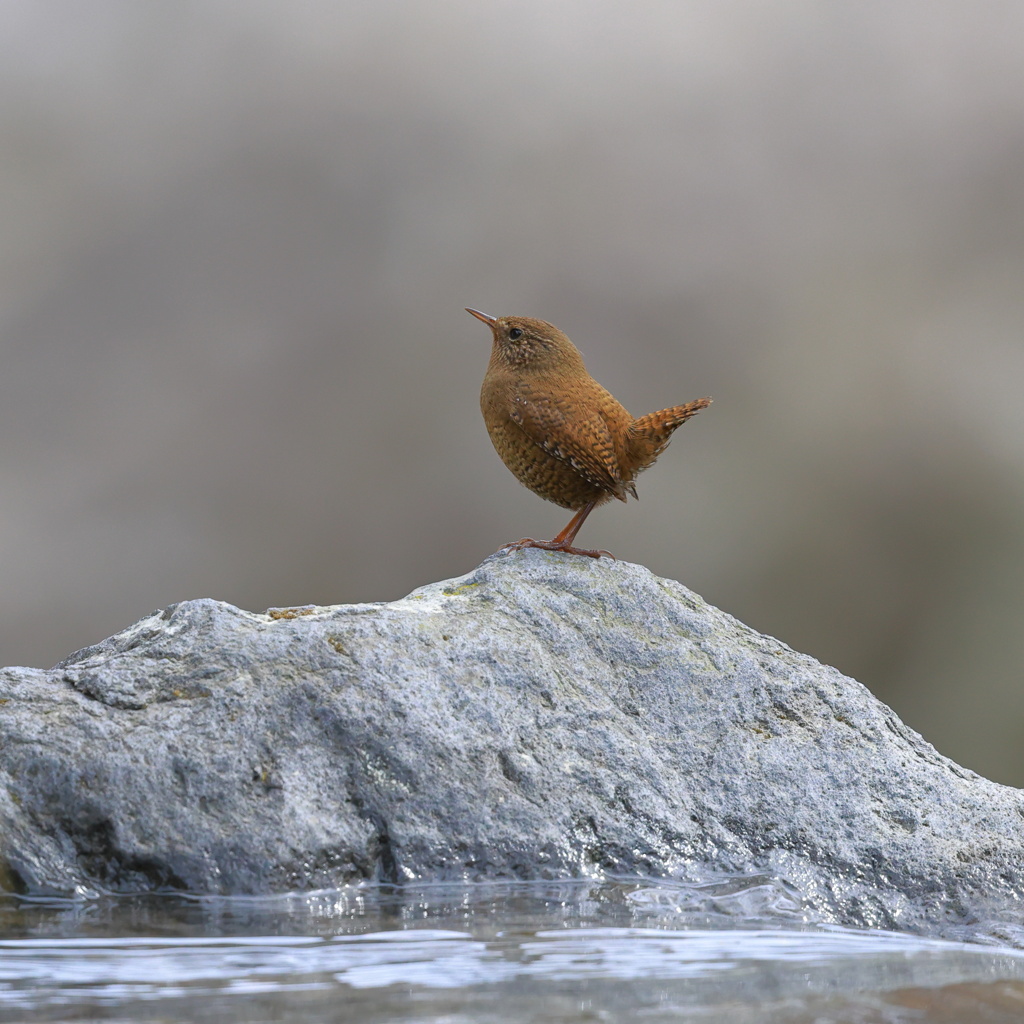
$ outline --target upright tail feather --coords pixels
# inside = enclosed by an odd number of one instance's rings
[[[669,439],[674,430],[687,420],[710,405],[712,400],[709,396],[685,404],[657,411],[634,420],[629,431],[637,436],[648,438],[656,444],[664,445]]]
[[[710,405],[712,400],[709,396],[684,404],[657,411],[635,419],[629,428],[628,443],[638,463],[638,472],[650,466],[666,447],[674,431],[687,420]]]

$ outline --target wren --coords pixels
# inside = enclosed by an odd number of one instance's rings
[[[492,352],[481,390],[481,409],[490,438],[499,456],[521,483],[545,499],[576,512],[566,527],[550,542],[526,538],[504,546],[508,549],[534,547],[596,557],[610,552],[572,547],[573,541],[591,510],[614,497],[625,502],[628,494],[636,498],[635,478],[662,454],[676,428],[712,402],[707,397],[635,418],[606,390],[588,374],[579,351],[561,330],[542,320],[515,316],[493,317],[468,307],[467,311],[490,326],[493,336]]]

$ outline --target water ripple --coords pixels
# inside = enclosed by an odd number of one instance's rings
[[[767,1022],[817,1017],[769,1016],[763,1007],[766,990],[782,1008],[821,1006],[835,1019],[833,1004],[882,1007],[887,1015],[862,1019],[895,1020],[885,1000],[908,998],[916,1007],[926,993],[971,985],[1013,1003],[1007,1016],[984,1018],[1017,1022],[1024,991],[1024,951],[1002,945],[993,931],[982,945],[875,930],[855,930],[813,920],[796,891],[765,876],[711,878],[687,883],[565,883],[435,886],[398,890],[371,887],[257,898],[159,897],[3,905],[7,938],[0,939],[0,1021],[91,1019],[221,1021],[385,1022],[462,1021],[481,1024],[550,1020],[551,1006],[559,1006],[560,1020],[625,1019],[642,1006],[649,1022],[688,1019]],[[1006,941],[1020,943],[1020,926],[1006,922]],[[699,1016],[717,1006],[729,1017]]]
[[[845,929],[725,931],[611,927],[546,930],[482,941],[467,933],[423,928],[327,938],[263,936],[222,939],[205,938],[47,939],[0,940],[0,1002],[25,1004],[89,997],[112,1002],[229,989],[239,993],[341,985],[359,989],[401,985],[428,988],[455,988],[504,982],[517,977],[556,981],[588,979],[622,980],[702,978],[758,963],[827,965],[851,958],[993,957],[994,948],[883,932],[858,932]],[[1000,961],[1020,961],[1024,978],[1024,952],[1000,948]]]

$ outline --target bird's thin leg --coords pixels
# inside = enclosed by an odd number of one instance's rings
[[[577,511],[567,525],[550,543],[557,545],[571,545],[588,515],[596,507],[596,502],[590,502]]]
[[[615,558],[609,551],[576,548],[572,546],[572,542],[589,514],[596,506],[598,502],[590,502],[577,511],[567,525],[556,537],[549,541],[540,541],[528,538],[506,545],[505,550],[518,550],[528,547],[534,547],[546,550],[552,550],[598,558],[603,554]]]

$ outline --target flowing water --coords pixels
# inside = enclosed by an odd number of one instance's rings
[[[504,1022],[726,1021],[730,1023],[1024,1022],[1024,952],[1006,946],[947,942],[888,932],[850,930],[808,919],[796,895],[767,878],[754,876],[681,884],[626,881],[438,885],[398,890],[372,886],[263,898],[186,897],[179,894],[51,900],[0,896],[0,1022],[140,1021],[327,1022],[485,1024]]]

